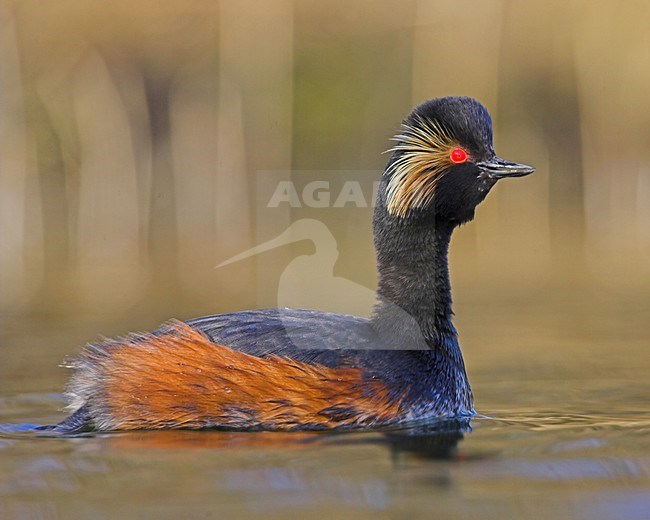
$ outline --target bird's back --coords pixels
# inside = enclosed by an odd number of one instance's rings
[[[75,369],[68,388],[75,413],[58,427],[62,430],[76,430],[89,424],[101,430],[164,428],[295,429],[351,428],[393,424],[402,420],[411,411],[416,393],[413,384],[421,380],[423,366],[419,357],[400,350],[387,350],[367,319],[346,315],[305,310],[267,309],[208,316],[187,321],[171,321],[155,331],[90,344],[69,365]]]
[[[379,338],[375,334],[368,319],[349,315],[308,310],[283,308],[271,308],[205,316],[187,321],[188,325],[199,331],[212,341],[242,352],[259,357],[275,355],[303,362],[316,363],[329,367],[340,366],[343,358],[350,355],[350,351],[382,349]]]

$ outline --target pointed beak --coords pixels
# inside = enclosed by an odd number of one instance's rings
[[[498,179],[509,177],[520,177],[528,175],[535,171],[535,167],[525,164],[510,162],[496,156],[490,159],[476,164],[481,171],[487,174],[489,178]]]
[[[318,247],[332,248],[336,252],[336,242],[334,237],[326,226],[322,222],[312,219],[301,219],[292,223],[286,230],[276,237],[255,247],[234,256],[220,263],[216,268],[222,267],[265,252],[273,249],[304,240],[310,240]]]
[[[222,262],[215,267],[220,268],[225,266],[265,252],[286,245],[290,244],[297,240],[289,235],[286,231],[275,238],[248,250],[234,256]]]

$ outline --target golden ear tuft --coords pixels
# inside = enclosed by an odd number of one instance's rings
[[[402,124],[404,131],[393,138],[397,143],[389,152],[399,152],[399,156],[390,166],[386,173],[390,176],[387,188],[387,208],[389,213],[404,218],[410,209],[425,206],[431,202],[435,194],[435,187],[443,171],[452,164],[449,155],[451,150],[460,146],[444,127],[433,121],[418,118],[415,125]]]

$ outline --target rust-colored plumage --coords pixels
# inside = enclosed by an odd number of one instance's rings
[[[360,369],[347,367],[330,368],[273,356],[262,358],[246,354],[212,342],[187,324],[173,320],[159,333],[136,335],[89,346],[72,365],[76,370],[68,390],[73,398],[72,409],[83,404],[100,430],[125,430],[155,428],[202,428],[211,427],[288,430],[296,428],[305,429],[340,428],[393,423],[401,414],[400,399],[379,380],[364,378]]]

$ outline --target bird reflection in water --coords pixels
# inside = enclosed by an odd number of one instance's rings
[[[118,450],[145,449],[181,450],[195,448],[222,450],[249,450],[253,449],[270,450],[302,450],[333,445],[340,447],[348,445],[379,445],[387,447],[394,462],[399,462],[399,456],[408,454],[424,459],[454,460],[457,456],[459,443],[467,433],[471,432],[470,419],[451,419],[434,421],[378,432],[350,432],[342,433],[324,432],[320,433],[308,432],[278,432],[198,431],[171,430],[161,431],[136,431],[123,433],[101,434],[91,433],[86,435],[93,437],[100,437],[105,447]],[[47,436],[59,436],[59,434],[47,434]]]

